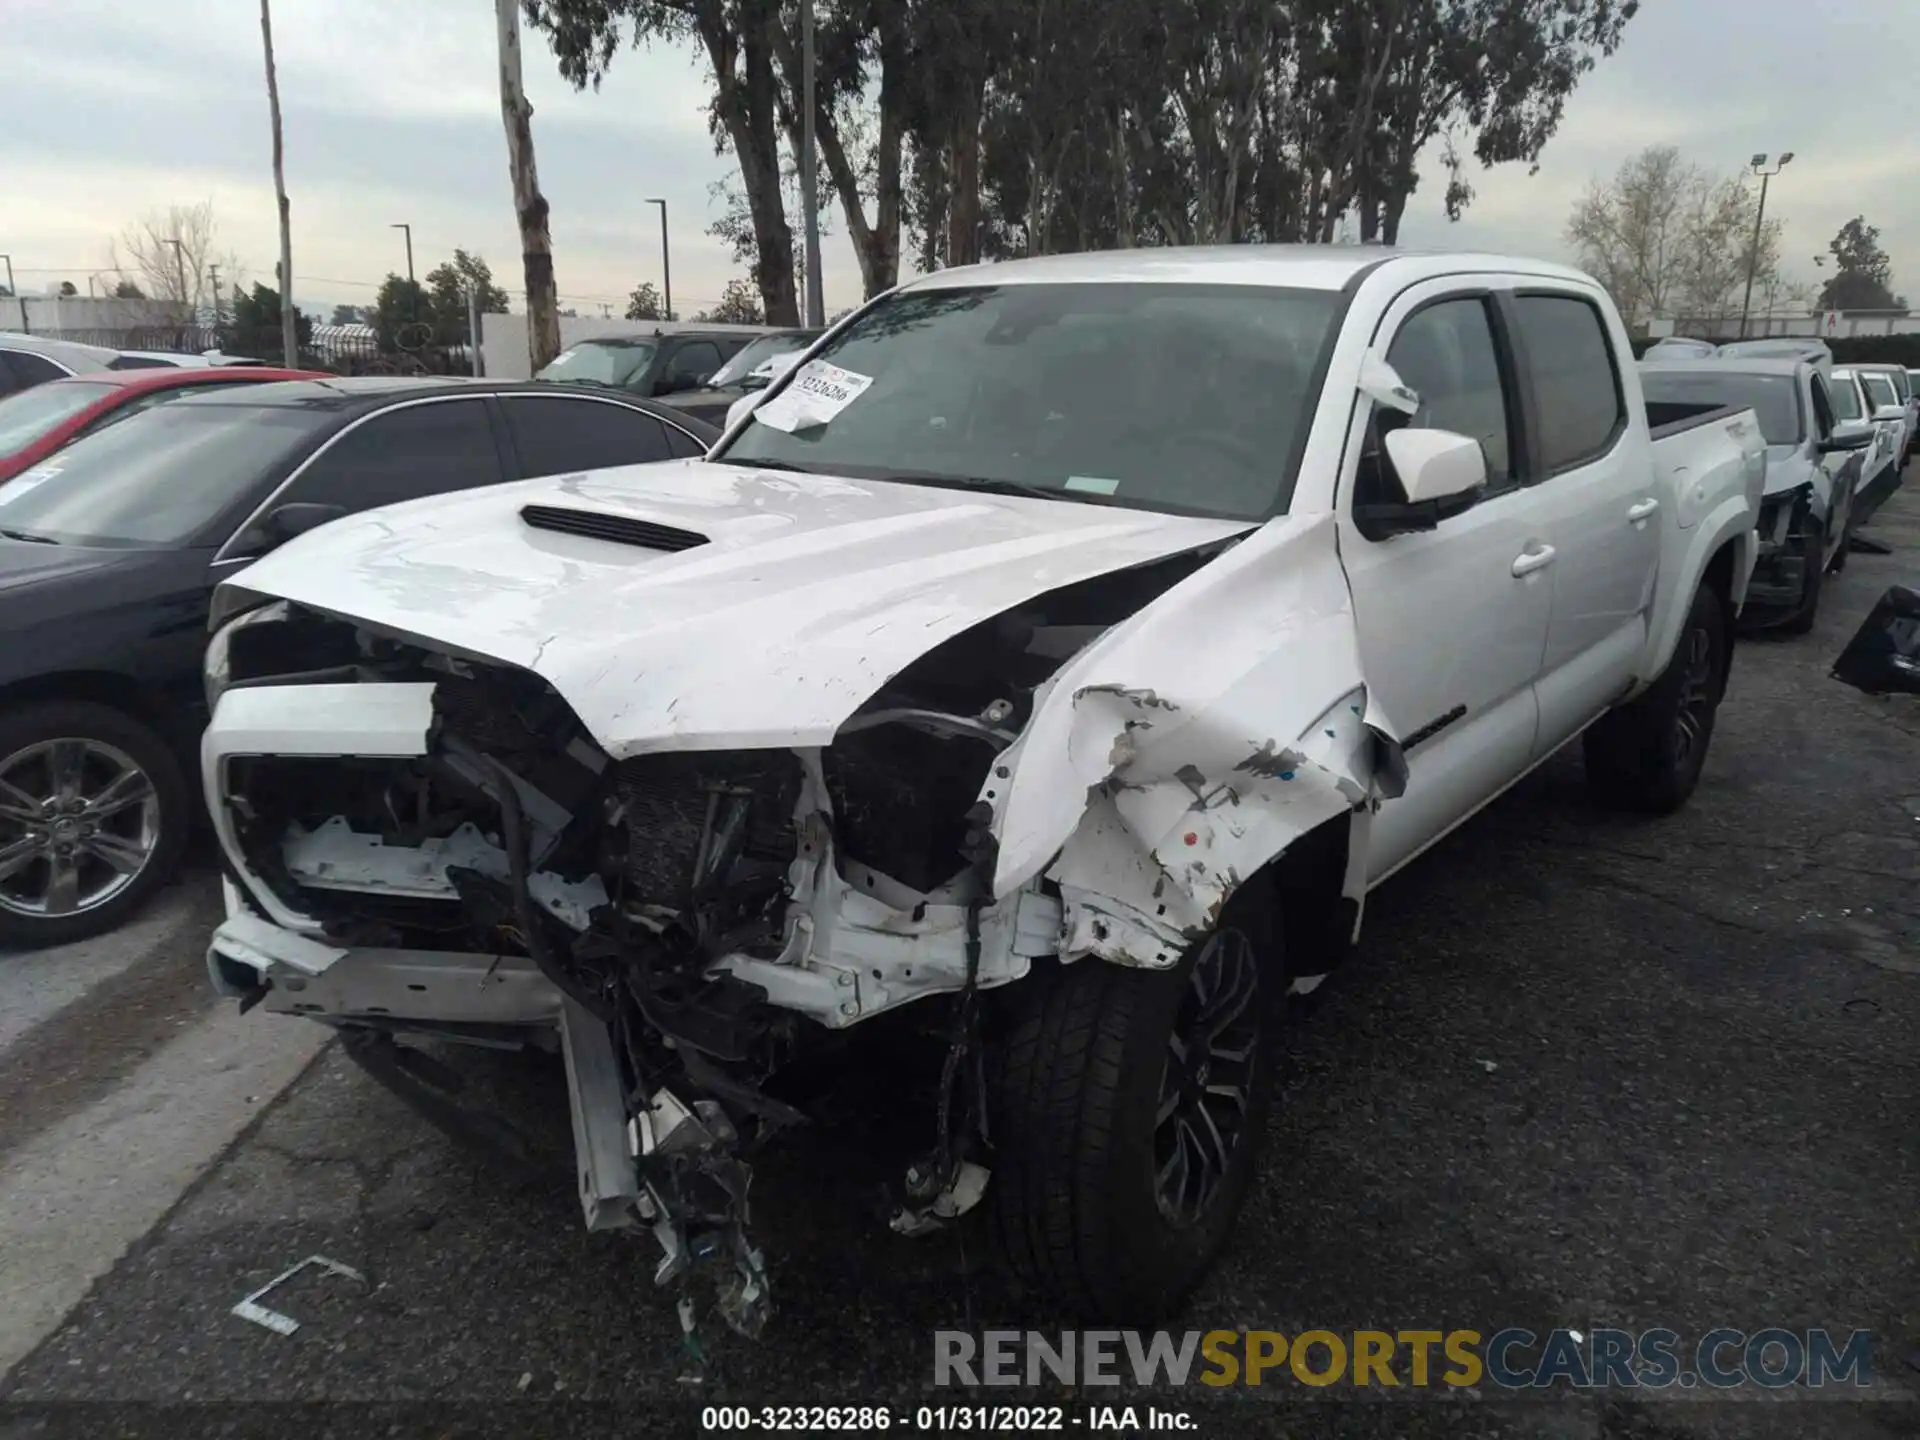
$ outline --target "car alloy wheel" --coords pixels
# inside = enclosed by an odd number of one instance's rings
[[[35,919],[76,915],[103,906],[134,884],[152,862],[161,840],[161,802],[152,778],[122,749],[99,739],[56,738],[37,742],[0,759],[0,909]]]
[[[1684,768],[1702,742],[1715,708],[1715,661],[1713,636],[1705,627],[1695,627],[1684,636],[1687,649],[1673,731],[1673,760],[1676,768]]]
[[[1157,1202],[1162,1214],[1175,1225],[1192,1225],[1201,1219],[1221,1188],[1249,1117],[1260,1039],[1259,967],[1251,940],[1238,928],[1222,927],[1208,937],[1196,958],[1169,1037],[1155,1120],[1154,1145]]]

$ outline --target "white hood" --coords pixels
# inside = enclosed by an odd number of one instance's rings
[[[1041,592],[1247,532],[1252,525],[1077,503],[754,469],[692,460],[552,477],[428,499],[343,519],[286,545],[235,577],[237,586],[538,673],[565,698],[598,741],[615,757],[657,750],[826,745],[847,717],[903,667],[958,632]],[[673,553],[529,527],[519,513],[527,504],[560,507],[651,522],[705,535],[709,543]]]

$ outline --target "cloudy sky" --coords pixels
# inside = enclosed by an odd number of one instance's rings
[[[1920,291],[1920,139],[1912,119],[1915,0],[1854,0],[1829,12],[1804,0],[1646,0],[1620,48],[1578,90],[1536,176],[1512,166],[1472,176],[1478,195],[1464,222],[1450,226],[1439,206],[1444,185],[1432,173],[1406,212],[1405,244],[1473,246],[1560,257],[1564,216],[1587,183],[1645,144],[1676,143],[1692,161],[1731,174],[1754,152],[1792,149],[1797,159],[1770,191],[1769,212],[1786,222],[1784,253],[1796,278],[1817,279],[1812,260],[1846,219],[1863,212],[1894,261],[1896,289]],[[277,247],[257,4],[252,0],[4,0],[0,22],[0,242],[25,293],[100,270],[113,234],[152,208],[211,199],[221,239],[255,278],[272,275]],[[296,296],[307,309],[370,301],[386,272],[405,268],[399,221],[410,222],[421,274],[458,246],[485,255],[509,290],[517,283],[517,242],[499,113],[491,0],[274,0],[274,18],[293,216]],[[705,231],[714,209],[707,188],[732,168],[707,139],[703,68],[690,51],[623,51],[600,92],[573,93],[537,35],[526,36],[526,66],[542,185],[549,199],[562,302],[591,315],[660,273],[656,195],[670,202],[676,308],[685,313],[713,300],[736,268]],[[844,240],[832,236],[824,268],[829,312],[858,300],[858,273]]]

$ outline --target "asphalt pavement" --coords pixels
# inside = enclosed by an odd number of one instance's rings
[[[1857,554],[1828,587],[1813,636],[1742,641],[1702,787],[1683,814],[1653,822],[1596,805],[1574,746],[1371,898],[1363,947],[1291,1031],[1262,1174],[1227,1258],[1175,1325],[1193,1329],[1668,1328],[1694,1338],[1717,1326],[1874,1332],[1872,1394],[1637,1392],[1495,1400],[1477,1393],[1257,1390],[1060,1395],[1077,1417],[1090,1401],[1192,1410],[1199,1435],[1920,1435],[1920,1023],[1920,699],[1870,699],[1827,678],[1827,666],[1888,583],[1920,583],[1920,486],[1909,485],[1872,527],[1892,556]],[[657,1253],[647,1235],[586,1235],[567,1175],[518,1184],[459,1150],[328,1048],[307,1064],[301,1022],[255,1012],[230,1033],[280,1052],[290,1083],[272,1104],[222,1112],[245,1128],[217,1160],[118,1227],[141,1234],[0,1386],[0,1419],[73,1434],[186,1422],[202,1433],[276,1429],[464,1433],[694,1430],[702,1404],[955,1402],[930,1386],[935,1329],[983,1329],[1023,1314],[964,1229],[915,1242],[888,1234],[878,1219],[897,1109],[886,1073],[857,1075],[826,1122],[757,1167],[752,1195],[780,1310],[757,1345],[722,1337],[697,1384],[670,1305],[650,1284]],[[145,1082],[121,1051],[211,1023],[210,999],[174,985],[199,958],[183,937],[79,991],[82,979],[0,957],[0,1024],[25,1026],[0,1055],[0,1217],[25,1162],[56,1165],[92,1108],[113,1099],[137,1112]],[[305,1275],[270,1302],[304,1322],[287,1337],[233,1317],[235,1301],[313,1253],[360,1269],[368,1283]],[[502,1062],[489,1072],[523,1107],[566,1125],[552,1073]],[[15,997],[31,990],[48,1017],[15,1022]]]

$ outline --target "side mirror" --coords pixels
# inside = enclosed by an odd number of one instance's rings
[[[1865,450],[1873,444],[1874,430],[1870,424],[1859,422],[1845,422],[1835,426],[1826,439],[1819,444],[1820,453],[1826,454]]]
[[[1386,435],[1384,449],[1409,503],[1414,505],[1469,496],[1486,486],[1488,475],[1484,452],[1479,442],[1468,436],[1442,430],[1401,428]]]
[[[278,507],[265,517],[259,530],[268,546],[277,546],[320,527],[347,514],[345,507],[339,505],[307,502],[292,502]]]
[[[1489,479],[1484,452],[1478,440],[1451,431],[1402,427],[1387,434],[1384,441],[1384,489],[1398,488],[1399,497],[1370,503],[1357,501],[1352,509],[1357,527],[1368,538],[1377,541],[1394,535],[1435,529],[1441,521],[1470,509]]]
[[[1899,585],[1887,589],[1834,664],[1831,676],[1871,695],[1920,694],[1920,592]]]

